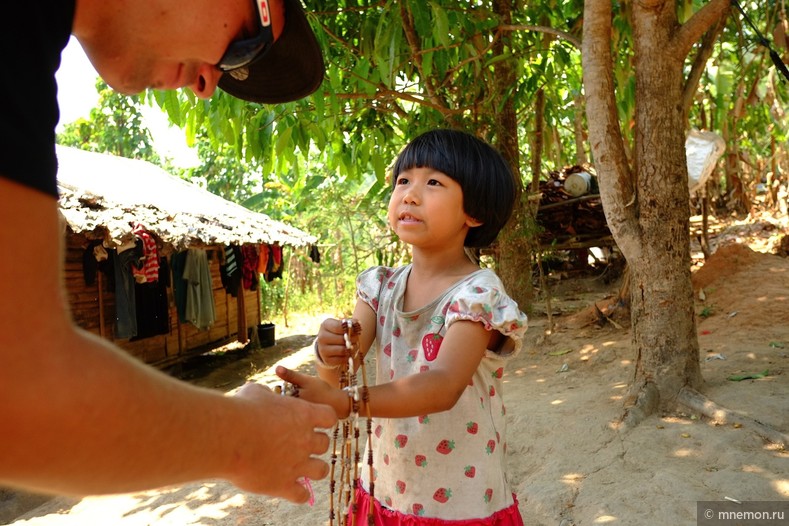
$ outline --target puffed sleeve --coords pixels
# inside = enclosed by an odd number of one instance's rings
[[[494,272],[483,272],[479,277],[463,285],[453,297],[446,314],[446,323],[447,329],[457,320],[481,322],[488,331],[498,331],[506,337],[504,343],[497,349],[488,350],[502,357],[511,357],[516,355],[522,347],[522,340],[527,327],[527,317],[519,308],[516,302],[507,295],[501,282]]]
[[[361,272],[358,276],[356,281],[357,293],[358,298],[368,304],[377,314],[379,305],[379,300],[382,287],[387,277],[391,274],[391,270],[385,267],[378,266],[371,267]]]

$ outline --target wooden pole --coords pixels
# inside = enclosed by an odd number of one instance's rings
[[[237,307],[238,311],[237,315],[237,319],[238,341],[244,344],[248,342],[245,304],[243,282],[243,280],[241,280],[238,287],[237,302]]]
[[[103,287],[103,283],[102,272],[98,270],[97,275],[97,286],[98,290],[99,310],[99,333],[102,338],[105,338],[105,330],[104,325],[105,321],[104,316],[104,308]]]

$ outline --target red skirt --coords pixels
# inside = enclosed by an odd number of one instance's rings
[[[372,503],[374,507],[373,514],[374,522],[372,526],[439,526],[443,525],[452,526],[525,526],[518,509],[518,502],[516,496],[512,494],[515,501],[510,507],[498,511],[491,516],[485,518],[457,520],[445,520],[433,517],[421,517],[409,514],[404,514],[388,508],[382,507],[379,501],[371,498],[369,494],[361,487],[357,486],[355,498],[357,507],[355,526],[368,526],[368,511]],[[350,510],[347,524],[351,524]]]

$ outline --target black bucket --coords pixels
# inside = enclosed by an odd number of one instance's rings
[[[275,345],[275,325],[272,323],[265,323],[258,325],[257,331],[258,329],[258,337],[262,348],[270,347]]]

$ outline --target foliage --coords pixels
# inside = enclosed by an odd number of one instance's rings
[[[211,100],[198,100],[189,90],[147,93],[147,100],[165,109],[171,121],[185,130],[189,142],[197,146],[202,165],[182,174],[220,195],[319,235],[322,252],[332,254],[321,267],[322,276],[335,282],[332,300],[351,288],[356,271],[377,261],[398,261],[406,250],[387,234],[384,211],[388,195],[387,168],[401,147],[418,132],[441,126],[462,127],[498,145],[503,139],[498,122],[507,104],[512,104],[516,118],[518,165],[522,179],[529,179],[529,158],[542,153],[541,175],[576,162],[578,143],[586,150],[580,48],[584,5],[579,0],[556,0],[540,3],[514,2],[508,14],[497,10],[502,2],[455,0],[333,0],[310,0],[308,16],[325,53],[326,79],[314,95],[293,103],[267,106],[243,102],[219,91]],[[778,185],[787,171],[787,85],[775,75],[766,53],[736,12],[731,15],[704,72],[688,125],[725,133],[729,152],[738,152],[735,161],[748,188],[768,177]],[[85,123],[75,123],[68,132],[73,142],[134,157],[150,150],[150,141],[132,132],[139,129],[137,99],[118,96],[130,106],[118,117],[100,112],[90,118],[109,138],[92,137]],[[635,107],[630,2],[615,4],[612,43],[619,123],[625,140],[631,144]],[[782,2],[742,2],[753,22],[769,36],[787,19]],[[682,22],[706,4],[701,0],[682,0],[675,4]],[[514,70],[514,81],[502,90],[496,83],[497,68],[505,63]],[[545,94],[545,108],[541,123],[535,122],[534,97],[541,88]],[[531,139],[538,125],[545,131],[542,152],[533,152]],[[728,192],[729,177],[721,178],[722,193]],[[129,140],[121,149],[116,132]],[[516,235],[533,236],[531,227]]]
[[[99,94],[98,106],[92,109],[88,119],[79,119],[75,122],[66,124],[62,133],[57,136],[57,143],[90,151],[108,153],[123,157],[146,160],[161,165],[162,161],[154,149],[152,136],[143,121],[140,96],[126,96],[111,89],[102,79],[96,81],[96,89]]]
[[[376,234],[353,240],[361,231],[352,225],[383,225],[388,188],[386,184],[387,168],[401,147],[419,132],[438,127],[454,127],[468,130],[495,144],[502,140],[499,119],[507,105],[514,107],[518,150],[523,154],[530,150],[529,134],[536,124],[533,120],[532,99],[538,89],[553,85],[545,105],[545,125],[552,131],[545,142],[549,157],[558,166],[575,157],[573,132],[580,89],[580,54],[575,44],[580,33],[581,4],[563,1],[551,6],[526,7],[507,13],[496,12],[496,2],[418,1],[323,1],[310,2],[310,19],[325,53],[326,79],[317,93],[301,101],[275,106],[248,104],[218,92],[210,101],[198,101],[190,92],[150,94],[195,143],[205,138],[217,152],[232,153],[257,173],[258,180],[244,182],[235,174],[216,186],[228,188],[244,183],[256,189],[244,203],[281,219],[295,219],[298,225],[325,238],[341,239],[344,247],[358,247],[354,253],[377,254],[385,260],[391,241],[379,245],[385,237]],[[515,72],[513,84],[502,87],[496,84],[497,68],[505,63]],[[343,218],[349,213],[358,214],[339,228],[315,216]],[[515,167],[525,166],[526,155],[511,159]],[[340,186],[339,197],[324,198],[331,188]],[[353,266],[339,265],[334,270],[363,267],[355,256]],[[341,205],[341,210],[325,209],[328,203]],[[221,170],[201,177],[219,176],[226,177]]]
[[[789,138],[789,125],[786,116],[789,105],[789,80],[782,77],[770,60],[768,48],[759,42],[763,32],[768,35],[787,25],[785,7],[780,3],[740,2],[751,22],[763,29],[757,34],[746,24],[738,11],[733,11],[702,78],[694,107],[690,115],[690,126],[698,128],[714,130],[722,134],[727,141],[727,150],[739,158],[740,163],[726,168],[717,182],[723,194],[732,190],[733,178],[742,179],[748,188],[747,193],[755,195],[757,185],[770,179],[776,183],[789,171],[786,146]],[[782,52],[785,60],[789,60],[789,53],[784,36]],[[767,43],[780,49],[781,43]],[[773,173],[777,167],[779,173]]]
[[[554,8],[536,7],[513,12],[512,24],[505,25],[494,12],[492,2],[315,2],[311,2],[311,20],[326,53],[327,77],[318,93],[302,101],[275,106],[248,104],[218,92],[210,101],[199,101],[186,90],[179,94],[155,92],[152,97],[167,111],[173,122],[184,127],[191,141],[203,130],[215,148],[231,145],[235,154],[246,161],[258,160],[264,173],[279,174],[318,160],[326,172],[357,181],[374,174],[382,192],[387,166],[405,142],[425,129],[442,126],[463,127],[494,143],[494,122],[504,100],[515,100],[523,137],[527,138],[532,97],[541,86],[553,85],[546,108],[546,122],[554,132],[548,145],[558,163],[565,161],[574,147],[572,132],[576,96],[580,90],[580,55],[571,43],[580,33],[581,9],[579,3],[564,2]],[[503,95],[493,89],[495,64],[507,61],[517,70],[516,83]],[[539,31],[556,27],[565,38]],[[507,42],[497,54],[496,43]]]

